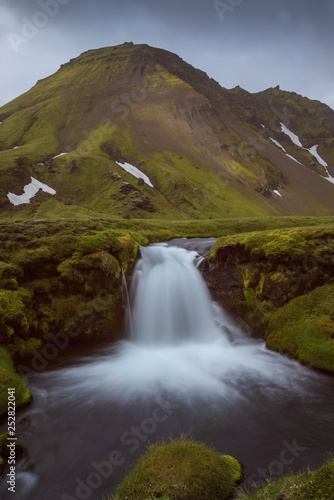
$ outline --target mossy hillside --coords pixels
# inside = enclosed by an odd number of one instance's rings
[[[292,300],[286,305],[280,308],[271,315],[266,332],[266,339],[268,347],[274,350],[298,359],[301,363],[310,365],[316,368],[334,372],[334,314],[333,310],[334,298],[334,284],[316,288],[311,292],[301,296]]]
[[[204,500],[221,500],[229,498],[237,482],[241,480],[242,472],[240,463],[232,457],[218,454],[215,450],[208,448],[203,444],[181,439],[165,444],[156,444],[149,447],[146,453],[139,461],[133,470],[120,484],[115,495],[115,500],[130,498],[141,500],[160,498],[167,498],[171,500],[196,500],[200,498]]]
[[[41,81],[28,92],[0,109],[0,202],[2,217],[19,218],[95,216],[103,214],[121,218],[125,216],[166,219],[205,219],[210,217],[275,215],[290,213],[312,213],[320,215],[332,213],[330,204],[319,195],[316,200],[312,194],[306,209],[303,194],[294,186],[294,204],[277,199],[272,193],[284,180],[277,165],[270,162],[239,134],[238,127],[231,127],[226,116],[229,93],[202,72],[191,67],[174,54],[142,45],[125,44],[121,46],[89,51],[64,65],[53,75]],[[153,182],[155,188],[139,185],[137,179],[118,167],[114,160],[102,154],[100,146],[106,139],[121,150],[123,160],[143,168]],[[8,191],[21,194],[31,175],[56,190],[55,196],[39,193],[29,205],[12,206],[7,197]],[[319,141],[320,147],[326,149],[327,143]],[[58,154],[65,152],[70,154],[55,158]],[[328,142],[329,137],[327,128],[324,133]],[[249,127],[249,137],[255,132]],[[21,162],[19,170],[16,162]]]
[[[278,479],[264,487],[258,488],[254,493],[246,492],[240,492],[237,498],[244,500],[331,500],[334,496],[334,459],[326,461],[318,470],[313,471],[309,470],[295,474],[290,474],[284,475]]]

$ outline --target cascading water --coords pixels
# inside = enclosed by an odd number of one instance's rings
[[[132,340],[141,344],[174,346],[186,341],[203,342],[212,342],[221,336],[215,320],[215,314],[209,294],[200,274],[194,266],[194,262],[198,256],[197,252],[175,247],[169,247],[161,245],[156,245],[141,249],[142,257],[136,267],[133,280],[132,293],[133,310],[129,314],[133,321]]]

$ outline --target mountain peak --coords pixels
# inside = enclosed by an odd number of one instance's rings
[[[176,54],[144,44],[126,42],[120,45],[89,50],[66,63],[54,74],[42,80],[29,91],[0,109],[0,206],[3,211],[14,216],[34,217],[37,213],[52,216],[79,214],[111,214],[115,217],[199,218],[291,214],[316,215],[332,214],[334,210],[333,184],[328,182],[334,174],[332,156],[334,129],[334,112],[325,105],[282,90],[278,86],[252,95],[239,86],[229,90],[223,88],[205,73],[184,61]],[[36,194],[27,205],[11,206],[8,192],[20,198],[31,178],[48,187],[49,191]],[[297,147],[281,129],[281,121],[300,141],[302,147]]]

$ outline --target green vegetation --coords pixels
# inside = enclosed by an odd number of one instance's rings
[[[281,261],[289,259],[299,261],[307,257],[312,257],[317,258],[324,254],[330,250],[331,241],[334,236],[334,219],[312,218],[306,218],[300,219],[305,223],[310,222],[309,227],[316,221],[315,228],[307,227],[293,227],[293,220],[297,221],[299,219],[290,218],[286,219],[291,221],[291,229],[283,229],[279,231],[263,230],[259,233],[257,228],[254,232],[240,234],[236,234],[226,238],[219,238],[212,249],[212,256],[216,255],[222,247],[241,245],[256,259],[280,260]],[[322,225],[323,221],[333,226]],[[281,217],[276,221],[282,221]]]
[[[334,347],[333,338],[334,327],[332,310],[334,278],[334,224],[319,224],[314,227],[303,227],[236,234],[218,239],[212,250],[211,261],[218,269],[228,265],[237,269],[241,288],[243,293],[243,299],[236,300],[238,315],[241,311],[250,326],[257,329],[266,339],[268,347],[276,351],[286,354],[314,367],[333,372],[334,368]]]
[[[7,413],[8,401],[8,388],[15,388],[16,407],[27,403],[31,401],[31,394],[24,382],[15,371],[10,354],[6,348],[0,346],[0,415]]]
[[[334,299],[334,285],[329,285],[320,287],[305,295],[294,299],[283,307],[278,309],[270,318],[266,332],[266,338],[268,347],[274,350],[288,355],[298,359],[301,363],[308,364],[314,367],[334,372],[334,313],[333,309]]]
[[[298,474],[289,474],[281,477],[263,488],[259,488],[255,493],[243,493],[238,496],[239,499],[246,500],[329,500],[334,498],[334,460],[329,460],[318,470],[301,472]]]
[[[114,500],[124,500],[128,498],[139,500],[144,500],[160,498],[167,498],[171,500],[219,500],[223,500],[229,498],[234,488],[235,484],[241,480],[242,472],[240,463],[232,457],[218,454],[215,450],[211,449],[200,443],[180,439],[167,443],[152,445],[138,462],[133,470],[120,484]]]

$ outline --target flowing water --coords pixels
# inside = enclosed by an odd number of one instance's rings
[[[136,266],[127,303],[127,340],[113,344],[97,345],[81,352],[70,349],[45,371],[28,375],[27,381],[34,397],[32,405],[18,415],[17,434],[26,450],[17,467],[17,498],[31,500],[65,500],[98,498],[105,492],[113,492],[119,482],[150,443],[184,434],[213,446],[222,453],[234,456],[245,464],[245,482],[249,484],[279,475],[285,471],[320,465],[325,452],[333,451],[334,379],[302,366],[296,362],[266,349],[263,342],[247,337],[236,323],[212,301],[197,266],[208,253],[214,240],[175,240],[166,244],[160,244],[141,249],[142,256]],[[2,483],[1,498],[12,498]]]

